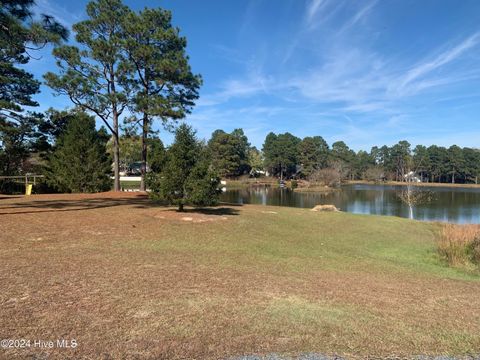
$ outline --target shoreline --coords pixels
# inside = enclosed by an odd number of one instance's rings
[[[480,184],[463,184],[441,183],[410,183],[394,181],[376,182],[372,181],[360,180],[352,180],[344,183],[343,185],[369,185],[392,186],[405,186],[409,185],[420,187],[436,187],[457,188],[480,188]]]
[[[405,186],[409,185],[417,187],[426,187],[449,188],[455,188],[480,189],[480,184],[439,183],[435,182],[411,183],[395,181],[388,181],[378,182],[363,180],[350,180],[343,183],[341,185],[368,185],[391,186]],[[260,181],[227,180],[226,189],[239,189],[253,187],[266,187],[264,186],[280,187],[276,181],[262,179],[262,181]],[[337,191],[340,189],[326,186],[319,186],[303,187],[299,186],[291,190],[298,192],[328,192]],[[289,189],[290,186],[286,185]]]

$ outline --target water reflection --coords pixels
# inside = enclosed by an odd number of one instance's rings
[[[332,204],[344,211],[361,214],[371,214],[399,216],[409,218],[409,208],[399,200],[397,193],[403,188],[399,186],[363,185],[351,185],[343,186],[341,191],[336,191],[328,193],[306,193],[294,192],[288,189],[282,189],[271,187],[260,187],[237,190],[228,190],[222,194],[222,201],[244,204],[251,204],[274,205],[307,208],[311,208],[319,204]],[[434,193],[434,200],[430,203],[416,206],[413,210],[413,217],[418,220],[463,223],[480,223],[480,189],[467,188],[429,187],[424,189]]]

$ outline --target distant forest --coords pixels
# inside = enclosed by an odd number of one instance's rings
[[[211,150],[214,162],[224,177],[234,177],[245,173],[247,169],[258,169],[262,167],[274,176],[289,178],[308,178],[318,170],[329,168],[334,169],[340,173],[342,179],[379,181],[383,180],[398,181],[406,181],[410,172],[414,172],[417,178],[424,182],[477,183],[480,172],[480,149],[464,148],[454,145],[447,148],[433,145],[428,147],[420,145],[414,147],[407,141],[401,141],[392,146],[373,146],[369,152],[362,150],[356,152],[350,149],[344,141],[334,142],[331,146],[320,136],[299,138],[289,133],[279,134],[269,133],[266,137],[261,151],[249,146],[248,140],[241,129],[237,129],[228,134],[220,130],[214,132],[208,144]]]
[[[433,145],[428,147],[421,145],[413,147],[408,141],[401,141],[392,146],[374,146],[368,151],[361,150],[356,152],[349,148],[345,142],[337,141],[330,145],[320,136],[312,136],[301,139],[289,133],[278,134],[268,133],[261,149],[251,146],[247,137],[242,129],[236,129],[229,133],[222,130],[216,130],[204,145],[210,157],[211,165],[222,178],[234,178],[244,175],[260,176],[265,173],[280,178],[310,179],[318,170],[327,169],[335,170],[343,180],[394,181],[406,181],[408,174],[413,171],[422,182],[477,183],[480,172],[480,150],[453,145],[448,148]],[[0,149],[0,175],[19,175],[27,173],[44,173],[49,166],[49,160],[68,123],[74,118],[85,117],[84,113],[76,110],[66,111],[56,111],[51,109],[30,128],[27,137],[17,138],[18,133],[11,134],[16,141],[3,142],[9,148]],[[120,136],[120,162],[122,171],[127,171],[131,164],[142,160],[142,145],[141,136],[131,129]],[[166,149],[160,139],[153,134],[148,141],[148,162],[150,170],[157,172],[161,170],[165,157]],[[112,142],[105,130],[101,129],[97,135],[106,142],[106,148],[111,160],[113,156]]]
[[[247,137],[242,129],[236,129],[229,133],[222,130],[216,130],[205,144],[211,157],[212,165],[222,178],[234,178],[247,174],[259,174],[265,171],[271,176],[288,178],[309,179],[317,171],[323,169],[335,169],[343,180],[394,181],[406,181],[408,173],[413,172],[422,182],[477,183],[480,172],[480,150],[453,145],[448,148],[433,145],[428,147],[421,145],[413,147],[408,141],[401,141],[392,146],[374,146],[368,152],[363,150],[356,152],[351,149],[342,141],[334,142],[331,146],[320,136],[299,138],[289,133],[280,134],[268,133],[261,150],[251,146]],[[140,137],[133,134],[121,137],[122,164],[126,165],[139,160],[141,151]],[[157,159],[155,167],[159,168],[158,159],[163,158],[161,152],[165,151],[159,139],[152,140],[156,147],[151,152],[152,159]]]

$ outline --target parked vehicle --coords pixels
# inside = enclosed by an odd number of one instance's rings
[[[127,176],[140,176],[141,174],[141,169],[142,163],[140,162],[134,162],[129,165],[127,171]],[[147,163],[146,168],[146,172],[149,172],[150,170],[150,169]]]

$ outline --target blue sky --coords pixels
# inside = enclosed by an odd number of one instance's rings
[[[202,75],[204,82],[197,105],[187,121],[198,130],[199,137],[208,138],[213,130],[220,128],[228,131],[242,127],[253,145],[260,147],[268,132],[290,132],[299,137],[322,135],[329,144],[340,139],[356,150],[368,150],[375,145],[391,145],[406,138],[410,143],[480,147],[480,0],[291,0],[166,0],[162,1],[124,1],[134,9],[159,6],[172,10],[174,23],[188,39],[188,51],[193,71]],[[86,1],[37,0],[38,12],[50,13],[67,26],[84,18]],[[39,79],[44,72],[56,69],[50,53],[51,49],[46,49],[39,60],[32,60],[28,67]],[[62,108],[72,105],[67,98],[53,97],[50,88],[42,87],[42,93],[37,96],[43,110],[49,107]],[[171,141],[171,136],[161,130],[161,136],[167,144]]]

